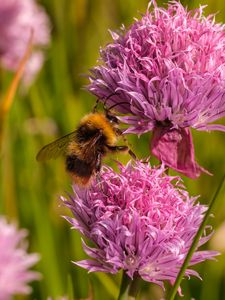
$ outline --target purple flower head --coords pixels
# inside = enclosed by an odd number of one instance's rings
[[[101,99],[111,96],[105,103],[109,107],[116,104],[115,109],[119,112],[128,115],[119,117],[121,121],[130,126],[124,133],[135,133],[139,135],[145,132],[153,131],[153,137],[151,143],[151,152],[168,166],[192,178],[198,177],[203,169],[194,160],[194,150],[190,128],[194,128],[198,130],[218,130],[225,131],[225,126],[210,123],[215,121],[225,115],[225,26],[215,23],[214,16],[203,17],[203,7],[189,12],[179,2],[173,1],[168,3],[167,9],[157,7],[156,2],[151,0],[149,7],[153,4],[153,10],[149,11],[139,20],[135,19],[134,23],[127,31],[123,26],[120,33],[111,32],[113,41],[100,51],[101,57],[101,64],[91,70],[90,83],[87,89]]]
[[[45,47],[48,45],[50,37],[49,20],[44,10],[40,6],[36,4],[35,0],[9,0],[0,2],[0,34],[1,38],[0,43],[0,62],[2,67],[12,71],[16,70],[21,59],[25,52],[32,30],[33,30],[33,44],[34,48],[32,56],[30,58],[26,68],[24,79],[26,83],[30,83],[33,79],[36,73],[40,70],[44,60],[44,56],[41,48]]]
[[[70,196],[69,200],[63,198],[64,203],[71,211],[75,218],[66,217],[72,226],[93,242],[96,247],[90,247],[83,241],[84,251],[92,258],[74,263],[92,272],[97,271],[116,273],[122,268],[130,278],[137,274],[147,281],[163,286],[164,279],[173,283],[177,275],[206,211],[207,207],[196,202],[196,198],[189,197],[188,192],[183,189],[179,177],[172,177],[165,174],[163,165],[159,168],[152,168],[146,163],[137,162],[133,164],[129,163],[125,166],[119,165],[119,174],[105,166],[101,171],[100,178],[88,189],[82,189],[77,186],[73,185],[74,195]],[[208,259],[212,259],[217,253],[213,251],[201,251],[197,249],[189,265],[193,265]],[[200,240],[198,247],[206,243],[211,235],[203,235]],[[187,268],[186,275],[199,275],[196,271]],[[171,182],[175,180],[175,185]]]
[[[28,285],[29,282],[41,278],[37,272],[31,271],[28,269],[32,266],[39,260],[39,256],[36,254],[27,254],[27,244],[25,240],[27,233],[25,230],[18,230],[14,224],[7,224],[6,220],[2,217],[0,217],[0,300],[10,300],[14,295],[21,294],[28,294],[31,292],[31,288]]]

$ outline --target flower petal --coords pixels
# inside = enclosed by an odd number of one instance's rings
[[[157,127],[153,129],[153,134],[151,142],[151,150],[153,155],[154,155],[167,166],[172,168],[177,171],[182,173],[187,176],[194,179],[200,176],[201,172],[204,172],[210,175],[208,171],[198,165],[194,159],[194,149],[191,132],[188,128],[174,129],[167,128],[163,127]]]

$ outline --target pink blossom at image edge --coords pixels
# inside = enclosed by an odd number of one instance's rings
[[[47,47],[50,41],[50,24],[49,19],[44,9],[34,0],[8,0],[0,2],[0,33],[1,37],[0,46],[0,67],[12,71],[17,70],[19,63],[25,52],[32,33],[33,31],[33,52],[27,64],[23,81],[28,86],[34,79],[36,75],[40,70],[44,61],[44,54],[43,50]]]
[[[27,231],[23,229],[22,230],[18,230],[15,224],[9,224],[2,215],[0,218],[0,300],[10,300],[15,295],[19,295],[30,294],[32,290],[28,284],[34,280],[40,279],[40,274],[34,271],[29,270],[33,265],[37,263],[39,259],[39,255],[35,253],[31,254],[27,254],[27,247],[28,245],[26,239],[27,235]]]

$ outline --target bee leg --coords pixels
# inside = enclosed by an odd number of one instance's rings
[[[97,172],[96,176],[96,180],[97,184],[101,190],[102,192],[103,190],[103,184],[102,182],[100,173],[99,173],[101,169],[102,157],[102,153],[99,152],[97,155],[97,157],[95,167],[95,171]]]
[[[114,128],[116,135],[121,136],[122,136],[123,132],[118,128]]]
[[[150,157],[145,158],[141,159],[141,161],[143,164],[147,164],[150,163]]]
[[[126,152],[124,151],[128,152],[131,157],[135,160],[137,159],[137,158],[134,152],[127,146],[107,146],[108,149],[113,152]]]
[[[105,146],[112,152],[118,152],[129,151],[129,150],[128,146]]]
[[[124,136],[122,131],[118,128],[116,128],[115,131],[117,135],[122,137],[123,141],[129,146],[127,146],[129,155],[135,160],[137,160],[137,157],[134,152],[130,149],[130,145],[128,141],[125,136]]]
[[[96,163],[95,165],[95,169],[98,173],[101,169],[102,155],[100,152],[99,152],[97,155]]]
[[[135,160],[137,160],[137,157],[133,151],[129,148],[128,152],[131,157]]]

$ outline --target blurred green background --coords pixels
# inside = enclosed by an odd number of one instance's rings
[[[43,0],[39,2],[45,7],[51,19],[52,27],[52,44],[46,52],[46,62],[39,76],[26,93],[22,88],[17,94],[5,127],[3,147],[1,156],[0,183],[0,213],[8,216],[9,220],[17,220],[19,226],[29,229],[30,251],[40,253],[42,258],[36,267],[43,275],[43,280],[33,283],[33,295],[20,299],[45,299],[51,295],[55,300],[58,295],[73,294],[76,299],[90,299],[90,294],[95,299],[116,299],[121,275],[111,276],[101,273],[90,274],[78,267],[73,265],[71,261],[79,260],[85,257],[81,247],[80,235],[76,232],[71,230],[69,224],[60,216],[70,213],[60,206],[59,197],[67,191],[71,191],[71,181],[65,172],[63,158],[40,165],[35,159],[36,154],[42,146],[63,135],[74,130],[80,119],[84,114],[90,111],[96,101],[95,97],[86,92],[82,87],[89,82],[84,75],[88,73],[88,69],[95,65],[99,54],[99,47],[112,40],[107,29],[117,30],[123,22],[127,27],[132,23],[133,17],[139,17],[141,12],[145,12],[148,0]],[[223,252],[216,262],[204,262],[196,268],[201,274],[203,281],[193,278],[182,282],[182,286],[184,295],[183,299],[210,300],[225,300],[225,209],[224,188],[219,197],[217,207],[214,211],[214,216],[210,221],[215,231],[214,237],[206,247]],[[203,175],[196,181],[183,177],[191,195],[201,195],[201,202],[208,203],[220,181],[225,170],[225,137],[223,132],[199,132],[193,131],[197,159],[200,164],[212,172],[214,176]],[[225,2],[221,0],[207,1],[180,1],[190,8],[198,7],[199,3],[209,5],[205,10],[206,14],[220,12],[216,17],[217,21],[225,22]],[[149,153],[149,133],[139,139],[131,135],[129,139],[138,157],[147,157]],[[139,299],[146,300],[159,300],[162,296],[162,290],[153,284],[145,284]],[[11,76],[9,74],[1,74],[1,85],[4,92]],[[124,156],[113,156],[126,163],[128,158]],[[112,157],[108,157],[106,162],[112,165]]]

